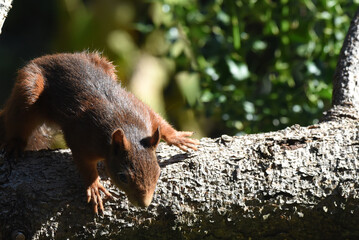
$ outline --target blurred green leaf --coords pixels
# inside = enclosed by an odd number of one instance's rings
[[[258,51],[263,50],[267,48],[267,43],[263,41],[259,40],[256,40],[253,44],[253,49]]]
[[[195,110],[201,125],[210,136],[216,136],[220,133],[239,134],[273,130],[297,123],[303,125],[308,125],[319,120],[323,111],[330,106],[332,91],[332,80],[339,53],[351,19],[359,4],[358,0],[302,0],[294,1],[284,0],[276,1],[240,0],[228,1],[166,0],[137,2],[127,1],[122,9],[123,1],[97,1],[97,5],[84,4],[80,1],[73,2],[66,0],[73,12],[68,31],[74,32],[72,41],[79,43],[92,41],[94,36],[98,39],[97,46],[104,46],[115,58],[128,75],[123,78],[130,78],[132,64],[136,61],[137,53],[145,52],[161,59],[170,59],[172,66],[167,68],[169,82],[164,91],[168,98],[178,99],[181,95],[185,100],[186,106],[175,106],[179,109],[189,107]],[[107,5],[109,14],[95,14],[101,6]],[[171,106],[179,103],[170,103],[166,98],[166,105]],[[134,24],[128,23],[131,18],[136,19]],[[101,21],[98,26],[94,23]]]
[[[183,71],[185,72],[181,72],[176,75],[176,80],[180,90],[182,94],[183,95],[190,106],[194,106],[197,100],[199,99],[200,93],[199,75],[195,73],[191,73],[187,72]],[[203,101],[203,96],[202,99]]]
[[[227,61],[226,59],[229,69],[229,70],[231,73],[233,78],[237,80],[241,81],[249,77],[250,75],[250,73],[246,64],[244,63],[236,63],[232,60],[228,58],[227,57]]]

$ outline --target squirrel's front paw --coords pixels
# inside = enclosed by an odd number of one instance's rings
[[[99,178],[97,178],[87,189],[87,201],[88,203],[91,201],[93,205],[94,211],[97,215],[98,213],[98,208],[103,212],[104,210],[103,203],[100,192],[101,191],[105,194],[106,198],[108,197],[112,198],[112,196],[103,186],[99,181]]]
[[[177,132],[170,137],[169,137],[167,142],[168,142],[169,145],[174,145],[184,151],[188,151],[188,148],[190,148],[194,150],[197,150],[197,147],[195,147],[201,143],[196,139],[194,139],[188,138],[193,135],[193,132],[177,131],[175,131]]]

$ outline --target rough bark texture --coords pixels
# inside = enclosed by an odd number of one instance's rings
[[[28,152],[23,158],[16,160],[0,158],[0,239],[20,238],[33,239],[233,239],[359,239],[359,181],[358,172],[359,162],[358,85],[357,76],[359,43],[358,18],[357,14],[348,33],[339,62],[334,82],[333,107],[326,116],[326,121],[316,125],[307,127],[293,126],[282,131],[236,137],[223,136],[218,139],[202,139],[198,152],[183,153],[174,147],[161,144],[158,150],[158,156],[162,169],[162,173],[152,205],[147,209],[138,209],[128,205],[126,197],[102,174],[103,183],[118,199],[106,201],[104,216],[94,216],[91,207],[86,204],[85,190],[74,164],[69,150]]]
[[[359,10],[352,20],[351,24],[343,44],[337,66],[333,81],[333,92],[332,107],[325,116],[328,119],[332,119],[344,117],[349,117],[355,119],[359,119],[359,78],[358,80],[359,72]]]
[[[8,13],[12,6],[12,0],[0,0],[0,35],[1,33],[2,27],[6,18]]]
[[[109,179],[102,174],[104,184],[119,199],[106,202],[104,216],[94,217],[91,207],[85,201],[85,191],[68,150],[32,152],[15,162],[3,160],[1,168],[0,203],[0,226],[3,239],[8,239],[12,232],[22,232],[30,239],[167,239],[171,236],[180,239],[220,238],[233,239],[330,239],[354,239],[359,237],[359,198],[358,157],[359,145],[358,130],[359,124],[352,120],[343,120],[323,123],[308,127],[293,126],[282,131],[238,137],[223,136],[218,139],[202,139],[198,152],[184,153],[162,143],[157,154],[162,168],[162,175],[157,188],[153,203],[147,210],[130,207],[126,198],[117,188],[112,186]]]

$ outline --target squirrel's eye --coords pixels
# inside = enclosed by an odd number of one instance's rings
[[[124,183],[125,183],[129,182],[127,180],[127,175],[124,173],[118,173],[117,175],[119,180]]]

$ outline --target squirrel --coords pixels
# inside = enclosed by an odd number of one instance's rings
[[[62,129],[66,143],[71,150],[74,160],[86,186],[87,202],[92,202],[95,214],[99,210],[104,211],[103,203],[100,192],[104,193],[106,198],[112,196],[100,182],[97,167],[97,162],[103,160],[108,174],[116,186],[125,192],[130,202],[134,205],[140,207],[147,207],[151,203],[157,182],[160,175],[160,170],[155,151],[161,139],[165,140],[169,145],[174,145],[187,152],[189,148],[197,150],[198,140],[190,138],[194,132],[177,131],[158,114],[132,94],[124,89],[118,82],[114,65],[105,57],[95,52],[80,52],[78,53],[62,53],[35,58],[18,71],[17,78],[11,94],[4,107],[0,112],[0,146],[7,154],[16,156],[24,151],[28,145],[32,134],[44,124],[55,125]]]

